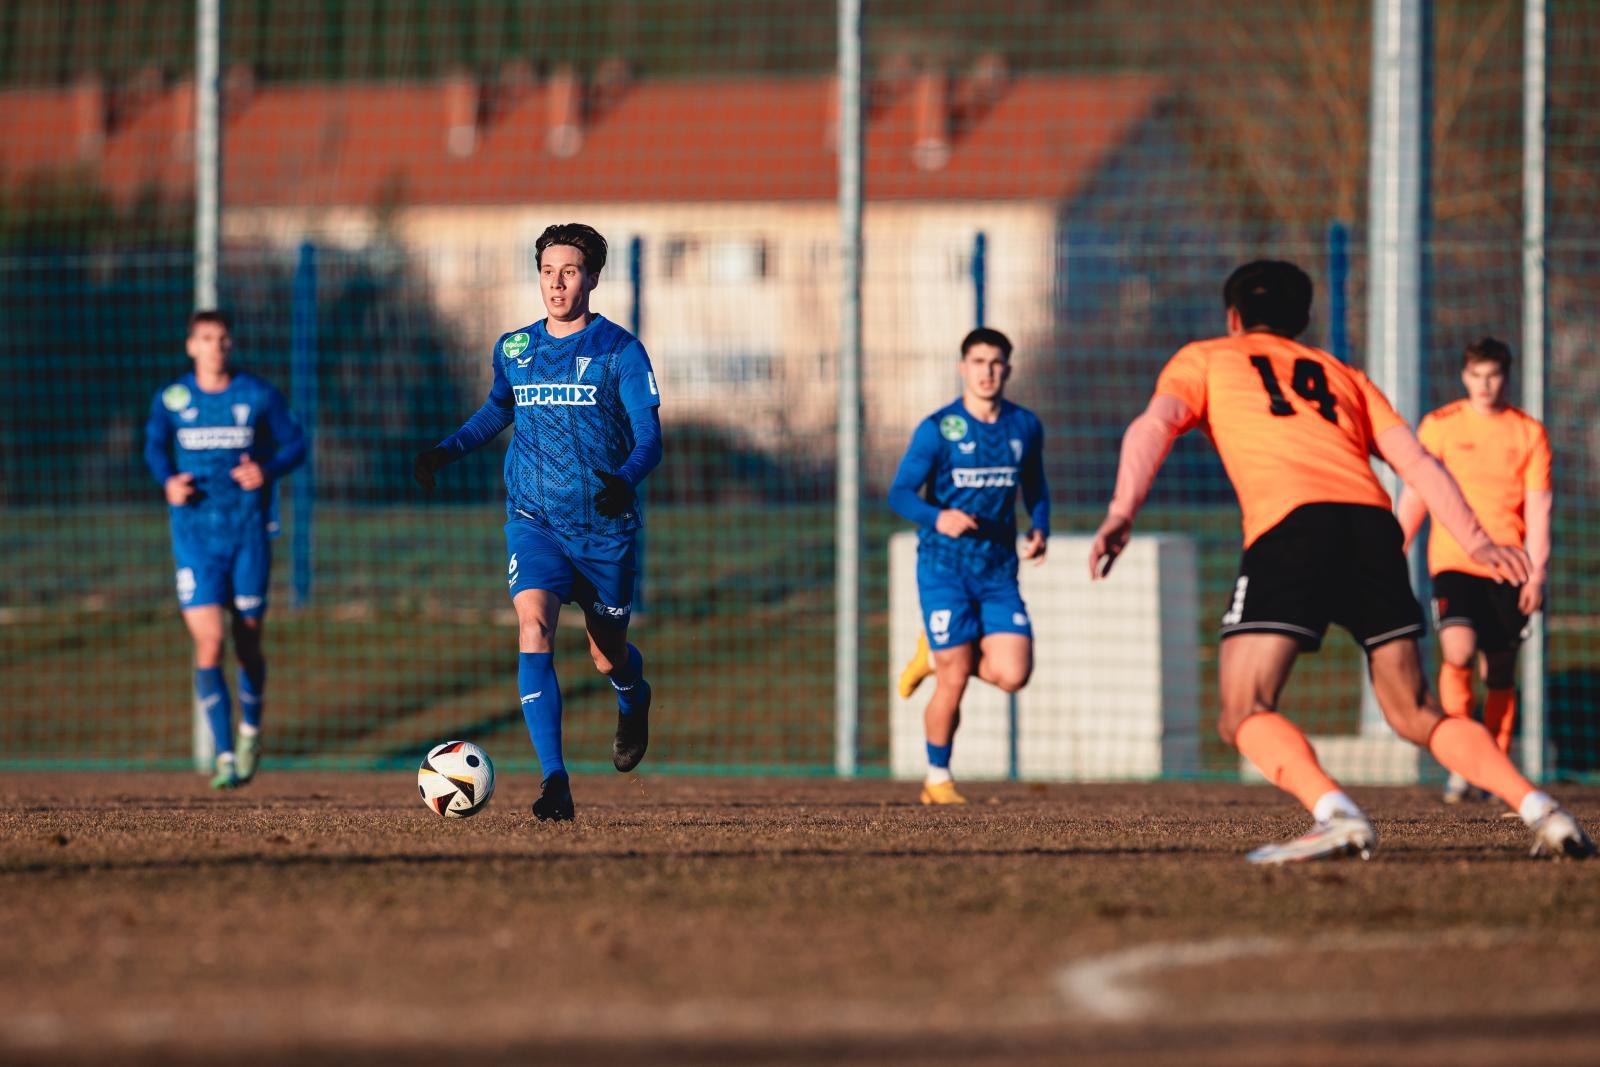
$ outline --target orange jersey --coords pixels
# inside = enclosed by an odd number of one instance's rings
[[[1543,424],[1512,406],[1491,415],[1478,414],[1464,398],[1424,416],[1418,430],[1419,442],[1451,472],[1487,534],[1498,544],[1523,545],[1526,529],[1524,510],[1525,493],[1551,490],[1551,448]],[[1474,562],[1458,542],[1437,521],[1430,526],[1428,558],[1432,575],[1449,570],[1493,578],[1494,572]]]
[[[1300,506],[1312,503],[1355,503],[1390,509],[1392,501],[1374,474],[1369,460],[1377,435],[1404,422],[1382,394],[1361,372],[1345,365],[1325,352],[1270,333],[1253,332],[1190,344],[1173,356],[1158,379],[1156,392],[1176,396],[1200,417],[1203,428],[1214,442],[1242,507],[1245,547]]]

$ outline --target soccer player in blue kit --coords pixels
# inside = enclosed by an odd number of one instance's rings
[[[658,384],[643,345],[625,330],[589,309],[590,298],[606,262],[607,242],[591,226],[573,223],[549,226],[535,242],[546,319],[501,335],[492,351],[493,381],[487,401],[456,433],[414,458],[414,477],[429,490],[439,469],[515,426],[506,457],[508,583],[519,626],[518,690],[524,715],[544,776],[541,796],[532,807],[538,820],[571,821],[574,809],[561,743],[562,700],[552,660],[554,631],[562,602],[574,602],[584,611],[592,661],[617,691],[619,715],[612,760],[619,772],[631,771],[646,754],[651,693],[638,649],[626,640],[637,568],[636,539],[643,522],[635,490],[662,458]]]
[[[1011,369],[1012,342],[997,330],[981,328],[968,333],[961,346],[962,396],[920,422],[893,480],[888,499],[893,510],[919,526],[917,578],[925,628],[915,656],[900,677],[900,694],[907,699],[931,672],[936,687],[923,715],[929,768],[920,799],[926,805],[966,803],[952,781],[949,765],[967,679],[975,676],[1011,694],[1024,687],[1032,671],[1032,630],[1018,587],[1016,500],[1019,487],[1032,524],[1021,557],[1043,563],[1049,532],[1049,498],[1042,462],[1043,430],[1036,414],[1002,397]]]
[[[281,394],[264,380],[230,366],[232,342],[229,318],[213,309],[192,314],[186,346],[195,368],[161,389],[152,402],[146,427],[144,458],[169,503],[178,599],[194,645],[195,691],[210,725],[216,752],[214,788],[230,789],[253,779],[261,754],[261,717],[267,670],[262,644],[271,559],[270,539],[277,534],[276,482],[306,459],[306,440]],[[226,609],[231,609],[241,715],[237,751],[234,744],[229,690],[222,671]]]

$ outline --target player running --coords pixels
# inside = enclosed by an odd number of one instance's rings
[[[919,526],[917,581],[926,631],[898,683],[901,696],[907,699],[928,674],[935,675],[935,690],[923,714],[929,769],[919,798],[924,805],[965,804],[948,770],[967,679],[975,676],[1011,694],[1025,686],[1032,671],[1032,630],[1018,587],[1016,500],[1019,486],[1032,524],[1021,557],[1043,563],[1049,532],[1049,500],[1042,459],[1042,422],[1030,411],[1002,397],[1011,369],[1012,343],[998,330],[979,328],[963,339],[958,367],[963,383],[962,396],[918,424],[887,496],[893,510]]]
[[[1423,447],[1449,471],[1489,534],[1500,543],[1525,545],[1531,563],[1529,578],[1519,587],[1498,582],[1493,572],[1479,564],[1446,529],[1430,528],[1428,552],[1441,654],[1439,693],[1445,714],[1467,719],[1473,713],[1472,667],[1475,656],[1482,652],[1482,675],[1487,685],[1482,721],[1504,752],[1510,752],[1516,708],[1515,677],[1517,654],[1531,614],[1541,608],[1551,541],[1551,449],[1543,424],[1507,404],[1506,389],[1513,355],[1505,344],[1487,336],[1464,350],[1460,376],[1468,395],[1423,417],[1417,435]],[[1426,504],[1415,490],[1403,490],[1396,508],[1408,548],[1427,514]],[[1466,779],[1452,772],[1443,794],[1446,803],[1457,803],[1471,794]]]
[[[231,789],[250,781],[257,772],[262,751],[261,722],[267,669],[262,647],[271,558],[270,541],[277,533],[276,483],[305,459],[307,441],[280,393],[260,378],[232,367],[230,319],[218,310],[201,310],[190,316],[186,348],[195,368],[161,389],[152,402],[145,430],[144,460],[169,504],[178,599],[194,646],[194,687],[209,724],[216,752],[214,789]],[[221,666],[225,641],[224,610],[230,611],[235,654],[240,666],[238,678],[240,717],[237,748],[234,743],[230,696]]]
[[[1224,285],[1228,336],[1187,345],[1166,364],[1147,410],[1132,422],[1124,439],[1115,493],[1090,550],[1090,575],[1102,579],[1128,542],[1135,516],[1174,440],[1198,426],[1213,439],[1243,511],[1244,552],[1230,607],[1221,621],[1219,734],[1274,783],[1297,798],[1314,815],[1314,829],[1294,841],[1263,846],[1248,855],[1252,863],[1273,864],[1351,853],[1369,856],[1377,841],[1369,819],[1324,771],[1302,731],[1277,712],[1279,697],[1299,651],[1316,651],[1331,620],[1346,628],[1366,650],[1373,688],[1387,721],[1401,737],[1429,750],[1445,767],[1505,801],[1533,831],[1533,855],[1582,858],[1594,854],[1594,846],[1575,819],[1520,775],[1483,726],[1468,718],[1442,715],[1422,672],[1417,640],[1424,630],[1421,610],[1410,588],[1400,528],[1367,457],[1374,451],[1388,462],[1486,573],[1513,584],[1527,581],[1530,566],[1522,549],[1492,542],[1454,482],[1366,377],[1326,353],[1291,340],[1308,325],[1312,296],[1311,279],[1290,263],[1260,260],[1237,269]]]
[[[426,489],[433,489],[438,470],[515,426],[503,469],[507,492],[507,579],[519,626],[518,690],[524,716],[544,774],[542,794],[531,809],[538,820],[571,821],[575,811],[561,747],[562,699],[552,657],[554,632],[561,604],[575,601],[584,611],[592,661],[617,691],[619,719],[613,746],[613,766],[626,773],[646,755],[651,694],[639,650],[626,640],[636,573],[636,540],[643,523],[635,489],[662,459],[658,387],[648,356],[638,339],[589,308],[590,298],[606,263],[607,243],[593,227],[573,223],[547,227],[535,244],[546,319],[501,335],[492,351],[493,381],[487,401],[457,432],[414,458],[414,477]]]

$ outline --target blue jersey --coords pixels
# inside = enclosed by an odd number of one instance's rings
[[[919,525],[919,562],[968,573],[981,573],[997,567],[1015,568],[1017,529],[1015,511],[1019,488],[1034,529],[1049,534],[1049,500],[1042,459],[1043,433],[1041,422],[1031,411],[1002,399],[997,420],[989,424],[974,418],[959,399],[929,416],[918,425],[889,492],[889,503],[900,514]],[[978,529],[958,538],[951,538],[934,529],[940,511],[953,508],[968,513],[978,521]]]
[[[637,506],[614,519],[600,514],[592,503],[601,486],[596,470],[619,474],[637,485],[660,454],[642,464],[634,454],[640,430],[659,435],[655,410],[661,401],[655,375],[642,344],[627,331],[597,314],[584,329],[567,337],[551,338],[543,321],[500,335],[493,352],[493,381],[486,404],[458,431],[440,445],[460,455],[486,442],[507,425],[515,427],[504,465],[508,517],[532,518],[563,534],[629,534],[644,524]],[[630,458],[643,470],[630,470]]]
[[[224,391],[213,393],[201,392],[191,371],[164,387],[153,399],[146,424],[144,458],[153,478],[160,484],[179,472],[192,474],[196,492],[185,506],[170,508],[174,525],[207,540],[226,541],[248,532],[276,533],[275,482],[305,460],[306,436],[292,416],[282,395],[265,381],[247,372],[235,373]],[[243,490],[229,474],[246,455],[260,465],[267,482],[257,490]]]

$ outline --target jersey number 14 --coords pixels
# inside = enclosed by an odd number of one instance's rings
[[[1317,405],[1319,413],[1330,422],[1337,424],[1336,398],[1329,390],[1324,367],[1315,360],[1300,358],[1295,361],[1290,385],[1299,396]],[[1271,413],[1275,416],[1292,416],[1298,413],[1283,393],[1269,358],[1261,355],[1250,356],[1250,361],[1257,371],[1269,398]]]

